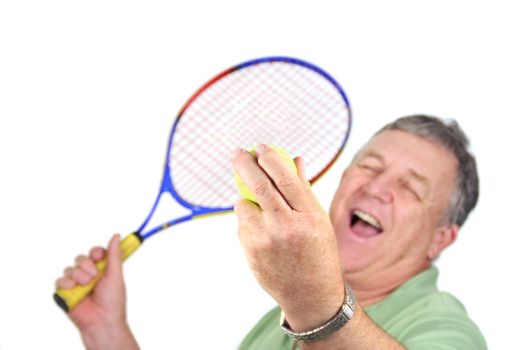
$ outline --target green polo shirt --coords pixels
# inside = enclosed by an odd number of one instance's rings
[[[470,320],[464,307],[459,300],[450,294],[438,291],[437,286],[438,269],[432,266],[427,270],[413,277],[398,288],[385,299],[378,303],[369,306],[364,309],[369,317],[379,326],[407,348],[411,350],[453,350],[483,350],[487,348],[484,338],[475,324]],[[239,350],[292,350],[294,341],[283,333],[279,326],[280,308],[275,308],[265,315],[255,326],[241,343]]]

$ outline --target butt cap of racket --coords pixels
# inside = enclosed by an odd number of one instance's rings
[[[98,273],[91,282],[85,285],[78,285],[70,289],[57,288],[53,297],[58,306],[66,312],[68,312],[73,309],[87,296],[91,293],[97,283],[104,274],[107,262],[106,257],[95,264],[99,272]],[[142,242],[140,235],[136,233],[131,233],[120,241],[120,248],[123,261],[136,251],[140,246]]]

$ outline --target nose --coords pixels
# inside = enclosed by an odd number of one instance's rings
[[[367,183],[363,186],[363,190],[364,190],[366,194],[381,201],[385,203],[389,203],[393,200],[391,180],[387,177],[385,173],[380,174],[380,175],[373,178]]]

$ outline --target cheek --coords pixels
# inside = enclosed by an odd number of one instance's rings
[[[344,211],[348,208],[349,204],[352,200],[354,193],[356,193],[358,187],[355,181],[342,181],[333,196],[329,212],[332,219],[337,215]]]
[[[344,197],[340,189],[335,193],[330,206],[329,213],[330,220],[335,229],[338,225],[339,225],[345,210],[344,200],[343,199]]]
[[[333,196],[330,208],[330,216],[337,211],[338,207],[342,207],[342,199],[344,199],[348,190],[349,181],[346,181],[347,177],[347,175],[346,177],[347,171],[345,171],[345,172],[339,183],[338,187],[335,192]]]
[[[399,240],[399,244],[407,247],[407,249],[424,250],[428,244],[432,235],[432,220],[428,208],[423,208],[418,206],[408,205],[400,206],[396,214],[397,217],[395,231],[398,233],[392,238]]]

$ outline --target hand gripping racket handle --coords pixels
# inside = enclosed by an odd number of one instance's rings
[[[54,295],[54,300],[66,313],[76,307],[77,304],[90,294],[97,283],[104,274],[107,262],[106,257],[95,264],[99,272],[89,284],[83,285],[78,285],[70,289],[65,289],[57,288],[57,289]],[[132,233],[121,240],[120,244],[120,248],[122,255],[122,260],[124,261],[140,247],[142,240],[138,234]]]

